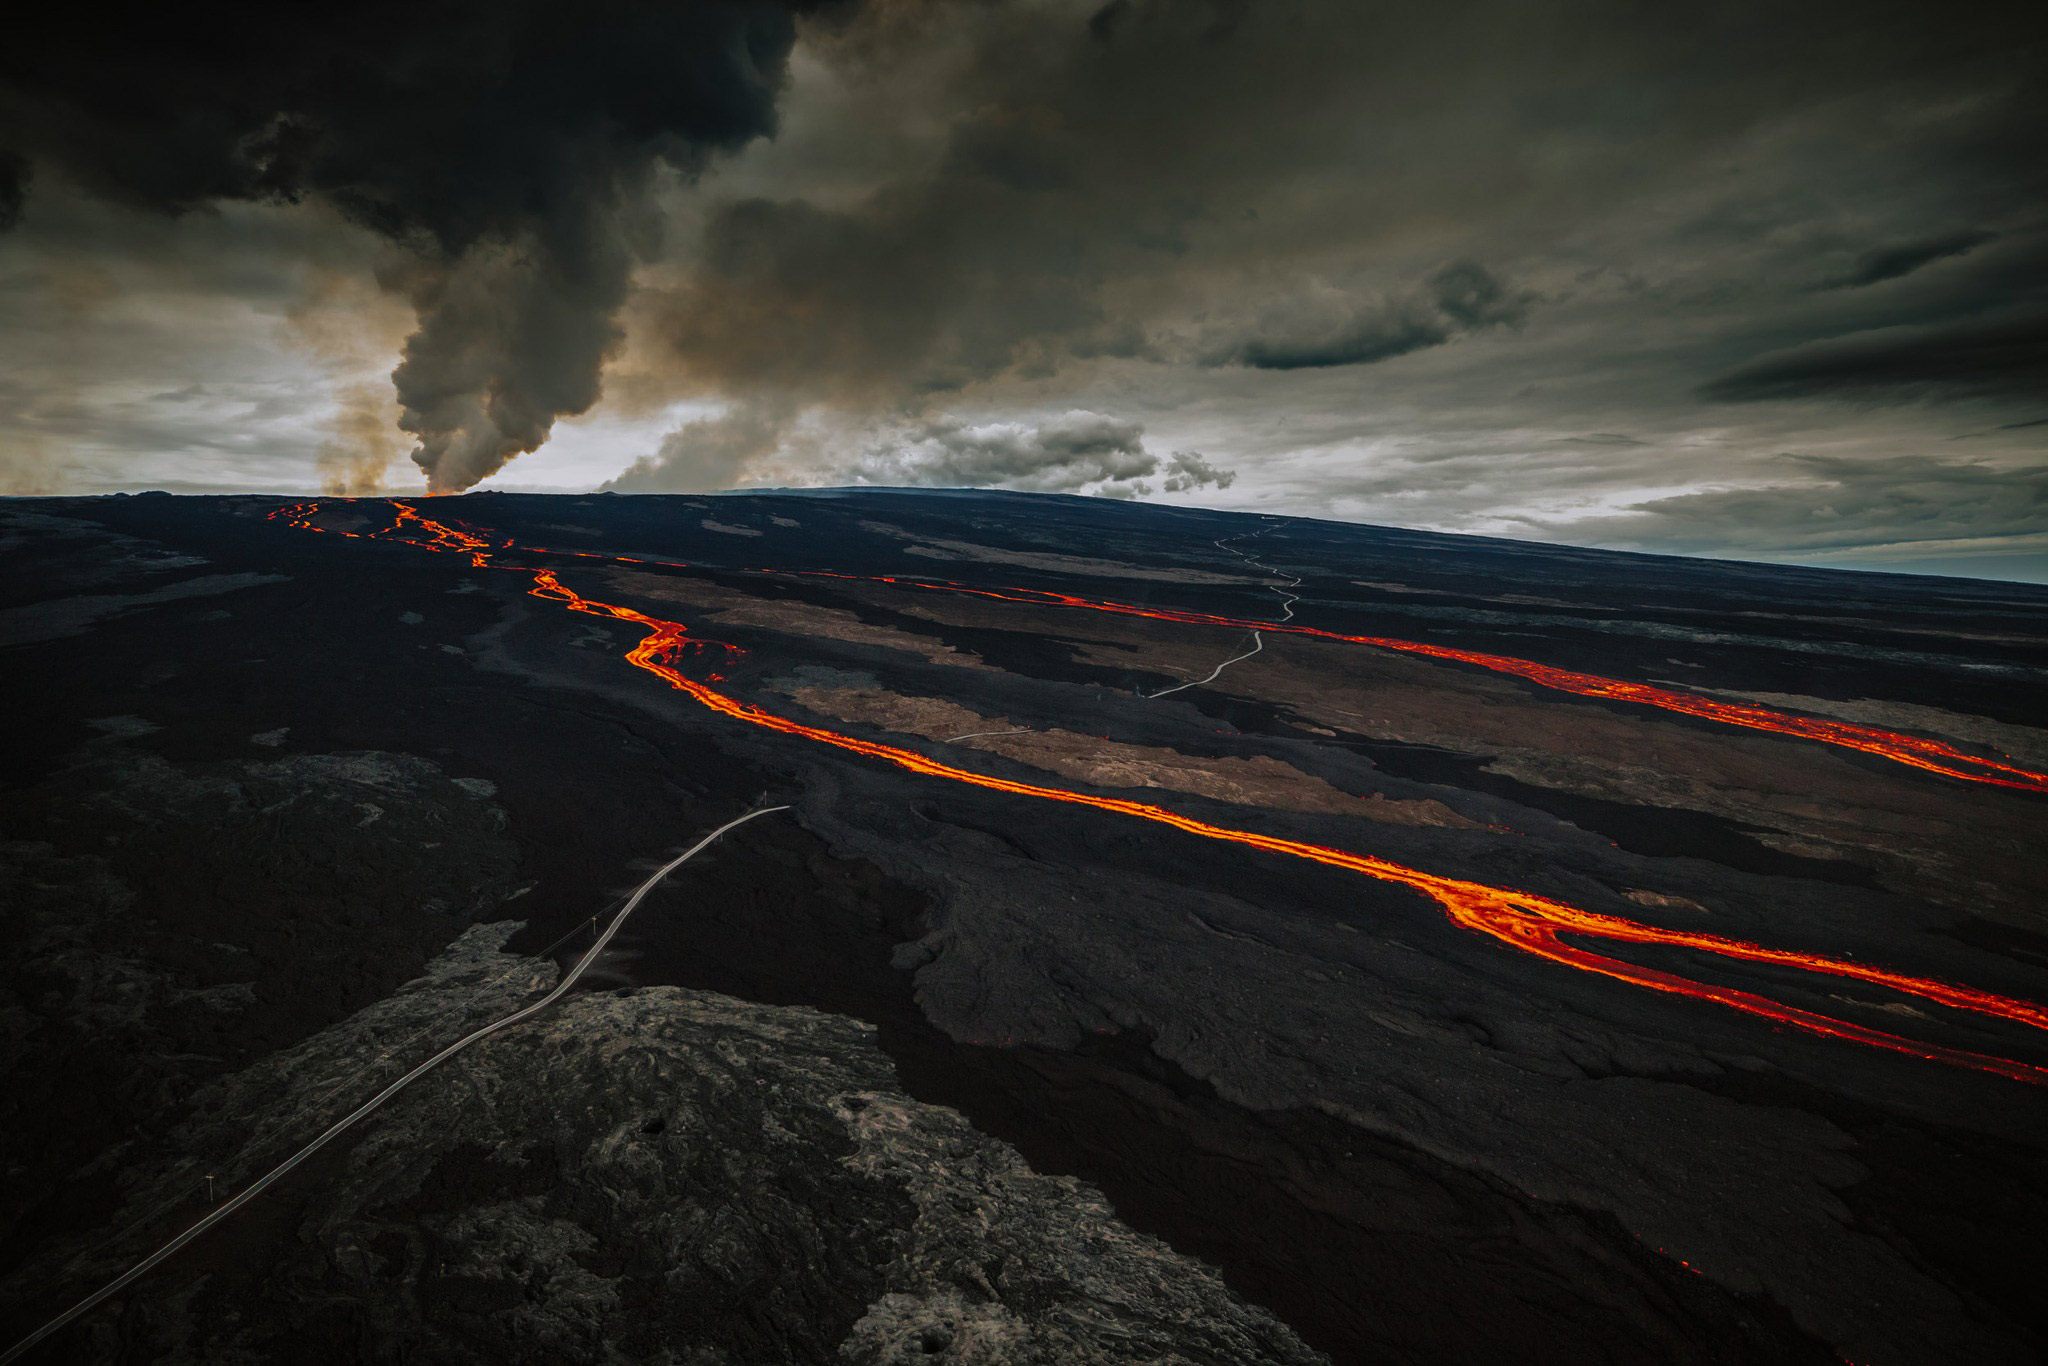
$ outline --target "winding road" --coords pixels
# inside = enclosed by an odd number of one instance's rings
[[[474,1044],[540,1013],[566,995],[602,953],[645,896],[669,875],[728,832],[763,815],[790,809],[786,804],[753,810],[711,831],[640,884],[592,946],[545,996],[459,1039],[412,1068],[244,1189],[111,1281],[0,1354],[0,1366],[13,1361],[50,1336],[113,1297],[226,1218],[420,1078]]]
[[[1272,574],[1286,577],[1292,580],[1285,589],[1272,585],[1271,590],[1283,598],[1281,623],[1291,622],[1294,615],[1294,604],[1299,601],[1299,595],[1288,591],[1300,585],[1301,578],[1261,562],[1225,541],[1248,538],[1239,536],[1217,539],[1213,544],[1236,555],[1251,565]],[[1206,677],[1182,683],[1144,696],[1150,699],[1157,699],[1189,688],[1202,686],[1214,681],[1229,666],[1258,654],[1263,649],[1263,636],[1256,627],[1251,633],[1253,643],[1251,649],[1222,661]],[[1254,540],[1274,529],[1270,524],[1248,537]]]

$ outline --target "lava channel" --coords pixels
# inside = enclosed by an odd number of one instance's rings
[[[820,574],[824,577],[844,578],[1016,603],[1065,607],[1184,624],[1304,636],[1474,666],[1577,696],[1642,705],[1722,724],[1823,743],[1868,754],[1945,777],[2028,792],[2048,793],[2048,774],[1972,753],[1937,739],[1745,703],[1729,702],[1677,690],[1556,668],[1525,659],[1396,638],[1345,634],[1303,625],[1091,599],[1055,591],[1023,588],[984,589],[945,581],[897,577]]]
[[[1856,981],[1956,1010],[2048,1031],[2048,1010],[2029,1001],[1822,955],[1772,948],[1735,938],[1669,929],[1581,908],[1541,895],[1435,874],[1369,855],[1214,824],[1148,803],[1003,778],[954,766],[901,746],[860,738],[779,715],[726,694],[678,667],[685,657],[712,649],[738,655],[738,646],[693,638],[684,624],[584,596],[546,568],[496,564],[488,539],[423,516],[410,505],[394,500],[397,520],[384,532],[340,533],[358,539],[392,539],[437,552],[466,556],[475,567],[511,570],[531,577],[530,595],[575,612],[635,624],[646,633],[623,657],[714,712],[760,728],[820,743],[925,776],[1019,796],[1082,806],[1167,826],[1188,834],[1328,866],[1412,889],[1435,902],[1454,924],[1535,957],[1664,994],[1716,1004],[1803,1032],[2038,1085],[2048,1085],[2048,1066],[1912,1039],[1775,1000],[1758,992],[1702,981],[1595,952],[1571,939],[1688,950],[1731,960]],[[300,503],[272,513],[296,528],[318,531],[318,503]],[[1181,617],[1131,608],[1138,614],[1177,620]],[[1226,623],[1224,618],[1201,618],[1201,624]]]
[[[1844,748],[1948,778],[2025,792],[2048,793],[2048,773],[1973,753],[1939,739],[1740,702],[1732,702],[1678,690],[1557,668],[1521,658],[1390,637],[1345,634],[1304,625],[1094,599],[1048,590],[1013,587],[987,589],[947,581],[894,576],[864,576],[825,571],[794,571],[805,577],[821,577],[970,596],[1002,602],[1070,608],[1191,625],[1304,636],[1472,666],[1575,696],[1640,705],[1711,722]],[[520,547],[531,554],[567,556],[657,568],[696,569],[685,563],[534,546]],[[782,576],[794,572],[764,568],[750,572]],[[476,538],[442,527],[443,534]]]

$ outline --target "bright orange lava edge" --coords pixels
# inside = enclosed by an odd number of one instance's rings
[[[1720,723],[1848,748],[1947,777],[2025,791],[2048,793],[2048,774],[1969,753],[1943,741],[1858,724],[1779,711],[1758,705],[1728,702],[1675,690],[1555,668],[1524,659],[1394,638],[1343,634],[1306,626],[1091,599],[1052,591],[1019,588],[990,590],[939,581],[887,578],[876,580],[902,586],[1023,603],[1062,606],[1172,622],[1313,637],[1471,665],[1578,696],[1638,704]]]
[[[504,568],[532,576],[531,596],[560,603],[570,611],[631,623],[647,632],[624,658],[711,710],[757,727],[814,741],[920,774],[1010,794],[1083,806],[1165,825],[1189,834],[1317,863],[1410,888],[1433,900],[1456,925],[1537,957],[1658,992],[1713,1003],[1809,1033],[2038,1085],[2048,1085],[2048,1066],[1908,1038],[1777,1001],[1752,991],[1709,983],[1599,954],[1564,940],[1565,935],[1629,944],[1656,945],[1861,982],[1952,1008],[2048,1031],[2048,1010],[2032,1002],[1835,958],[1768,947],[1736,939],[1660,927],[1579,908],[1548,897],[1425,872],[1369,855],[1216,825],[1152,804],[1002,778],[947,764],[912,750],[806,724],[733,698],[682,672],[674,661],[709,646],[737,653],[737,647],[694,639],[683,624],[581,595],[547,569],[495,565],[488,540],[422,516],[407,503],[393,501],[398,518],[387,531],[363,534],[318,526],[318,502],[290,505],[272,514],[293,527],[363,539],[397,539],[426,549],[464,554],[478,568]],[[1128,608],[1134,614],[1237,626],[1231,619]],[[416,541],[401,534],[409,523],[428,538]],[[1374,638],[1335,637],[1377,645]]]
[[[1938,739],[1827,718],[1780,711],[1757,704],[1730,702],[1676,690],[1562,669],[1523,659],[1396,638],[1345,634],[1304,625],[1094,599],[1055,591],[1017,587],[987,589],[941,580],[814,571],[757,570],[752,572],[831,578],[955,594],[1028,605],[1065,607],[1176,623],[1301,636],[1438,659],[1478,667],[1573,695],[1645,706],[1722,724],[1846,748],[1945,777],[2026,792],[2048,793],[2048,773],[1969,752]],[[526,545],[527,553],[565,556],[652,567],[696,568],[675,562]]]

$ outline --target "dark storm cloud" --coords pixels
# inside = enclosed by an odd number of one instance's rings
[[[1478,263],[1459,261],[1431,275],[1424,288],[1408,298],[1378,301],[1358,312],[1323,320],[1291,319],[1277,329],[1250,337],[1224,350],[1216,360],[1238,362],[1257,369],[1280,370],[1323,368],[1372,363],[1447,343],[1461,333],[1519,325],[1526,317],[1532,295],[1508,287]]]
[[[1707,553],[1764,553],[1787,556],[1883,551],[1968,541],[1977,554],[1995,554],[2011,543],[2040,540],[2048,524],[2048,466],[2011,468],[1910,457],[1871,459],[1787,454],[1779,457],[1767,487],[1698,492],[1647,501],[1610,520],[1601,530],[1611,540]]]
[[[1848,272],[1825,283],[1822,287],[1829,289],[1859,288],[1903,277],[1936,262],[1963,255],[1995,239],[1995,234],[1981,231],[1966,231],[1884,247],[1865,253]]]
[[[443,483],[463,483],[585,408],[529,469],[552,482],[666,489],[865,478],[915,454],[900,476],[1017,480],[988,429],[1036,432],[1078,410],[1142,428],[1153,473],[1084,482],[1109,491],[1177,492],[1172,452],[1200,451],[1239,476],[1218,503],[1558,539],[1656,498],[1776,488],[1786,449],[1883,460],[1965,450],[1988,470],[2041,464],[2039,329],[2048,312],[2047,8],[1982,11],[1878,0],[1666,5],[1192,0],[877,0],[801,25],[766,3],[552,8],[515,4],[306,11],[229,24],[216,4],[125,19],[77,9],[56,48],[0,52],[0,144],[32,152],[39,172],[22,225],[0,240],[0,425],[14,404],[54,454],[78,445],[95,477],[148,479],[149,446],[178,444],[196,477],[226,441],[145,411],[133,396],[203,380],[216,395],[257,382],[250,359],[295,289],[291,232],[332,242],[335,269],[380,275],[420,309],[399,373],[409,423]],[[154,208],[303,197],[310,205],[187,215],[176,282],[158,268],[169,236],[56,210],[76,181]],[[269,426],[245,445],[310,469],[333,383],[291,447]],[[281,364],[261,368],[265,394],[319,387]],[[1954,486],[1957,508],[1988,517],[1967,471]],[[374,381],[378,367],[352,359],[332,383]],[[1678,537],[1670,513],[1628,523]],[[333,226],[337,208],[384,237]]]
[[[1904,277],[1990,240],[2040,181],[2040,138],[2015,122],[2014,59],[2040,26],[2024,22],[1995,34],[1912,5],[1730,6],[1695,12],[1600,3],[1566,14],[1483,0],[1417,10],[1279,0],[1259,5],[1120,0],[1111,5],[932,6],[894,0],[816,46],[848,94],[837,119],[859,123],[882,147],[864,180],[815,189],[815,161],[716,205],[649,330],[705,391],[761,390],[888,409],[989,382],[1034,381],[1078,363],[1123,358],[1296,372],[1395,360],[1524,323],[1539,291],[1528,265],[1572,236],[1581,263],[1621,255],[1638,278],[1718,269],[1749,252],[1752,292],[1781,300],[1793,280],[1865,285]],[[1886,145],[1892,203],[1850,205],[1833,182],[1865,175],[1839,148]],[[1705,165],[1739,165],[1757,198],[1714,203]],[[1842,263],[1839,241],[1852,232],[1889,243]],[[1644,254],[1644,231],[1692,238]]]
[[[28,186],[30,171],[26,158],[17,153],[0,150],[0,233],[12,228],[18,223]]]
[[[0,59],[0,118],[20,150],[106,197],[176,214],[219,201],[293,201],[315,196],[411,250],[415,263],[400,279],[422,314],[395,378],[418,460],[435,488],[464,488],[545,439],[556,417],[585,410],[598,396],[598,368],[619,339],[613,318],[651,228],[637,207],[657,165],[694,173],[710,153],[768,133],[794,28],[790,5],[729,0],[660,4],[618,0],[569,8],[540,1],[250,7],[219,1],[194,5],[58,6],[16,35]]]
[[[1889,457],[2010,418],[2030,363],[1990,334],[2037,313],[2048,151],[2039,119],[2039,13],[1978,23],[1917,4],[1542,7],[1473,0],[1421,8],[1314,2],[937,5],[875,0],[856,22],[810,40],[783,137],[721,170],[634,324],[634,361],[669,377],[678,396],[764,404],[835,424],[848,439],[816,446],[808,478],[852,477],[836,452],[933,422],[1039,422],[1075,407],[1144,423],[1158,445],[1205,450],[1239,473],[1232,502],[1440,527],[1566,537],[1639,496],[1765,479],[1772,452],[1809,445]],[[1864,418],[1877,396],[1958,398]],[[2024,431],[1976,447],[1992,462],[2018,462]],[[1845,356],[1901,349],[1863,380]],[[1952,342],[1972,351],[1942,374],[1938,351]]]
[[[1179,0],[1172,7],[1175,11],[1173,19],[1208,42],[1227,38],[1254,0]],[[1133,26],[1159,18],[1167,6],[1152,0],[1107,0],[1088,19],[1088,32],[1095,40],[1109,42]]]
[[[1394,310],[1370,313],[1350,321],[1336,332],[1255,337],[1244,342],[1226,357],[1259,370],[1292,370],[1367,364],[1400,356],[1449,341],[1451,333],[1434,319]]]
[[[1813,343],[1764,357],[1704,384],[1701,395],[1712,400],[1739,402],[1836,397],[1896,401],[1990,397],[2032,400],[2048,398],[2048,314],[1988,324],[1926,329],[1895,328]]]
[[[855,194],[811,198],[805,185],[724,202],[709,216],[691,271],[665,302],[652,329],[687,373],[713,389],[768,390],[850,408],[896,409],[1001,376],[1041,377],[1069,361],[1146,354],[1152,305],[1132,311],[1105,297],[1105,284],[1120,278],[1143,282],[1190,253],[1189,231],[1205,220],[1240,151],[1225,139],[1213,142],[1222,167],[1201,153],[1204,122],[1230,119],[1231,86],[1257,104],[1256,54],[1234,51],[1243,6],[1211,3],[1124,5],[1093,13],[1075,5],[938,6],[877,4],[874,21],[821,45],[822,54],[865,99],[916,89],[920,118],[938,110],[947,129],[940,146],[910,149]],[[1206,112],[1186,97],[1213,74],[1217,103]]]
[[[789,201],[746,200],[720,207],[706,229],[700,262],[689,282],[666,301],[661,329],[667,348],[699,381],[725,391],[796,393],[857,406],[952,390],[1017,367],[1032,351],[1133,349],[1092,296],[1094,279],[1058,268],[1063,250],[1079,260],[1094,249],[1073,227],[1058,224],[1058,200],[1018,190],[1007,167],[1004,178],[979,173],[930,184],[918,193],[848,211]]]

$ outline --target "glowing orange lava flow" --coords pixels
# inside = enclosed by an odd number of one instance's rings
[[[495,565],[485,539],[429,519],[404,503],[395,503],[398,518],[386,532],[344,534],[366,539],[395,537],[427,549],[467,555],[478,567],[503,568],[531,575],[531,596],[560,603],[570,611],[632,623],[647,633],[624,657],[710,710],[757,727],[813,741],[916,773],[993,791],[1087,807],[1167,826],[1189,834],[1333,867],[1409,888],[1433,900],[1454,924],[1546,960],[1656,991],[1720,1005],[1803,1031],[2039,1085],[2048,1083],[2048,1067],[1900,1036],[1777,1001],[1752,991],[1710,983],[1600,954],[1565,941],[1564,936],[1690,950],[1733,960],[1853,980],[1951,1008],[2048,1031],[2048,1011],[2032,1002],[1829,957],[1767,947],[1737,939],[1659,927],[1579,908],[1552,898],[1421,871],[1370,855],[1217,825],[1152,804],[1007,779],[947,764],[915,751],[799,722],[727,695],[676,668],[677,659],[704,648],[738,649],[692,637],[685,625],[584,596],[567,586],[550,569]],[[315,503],[278,510],[290,525],[318,531]],[[413,541],[398,534],[416,527],[427,539]]]
[[[1396,638],[1345,634],[1303,625],[1093,599],[1055,591],[1013,587],[989,590],[941,580],[805,571],[800,575],[885,584],[1021,604],[1058,606],[1185,624],[1304,636],[1437,659],[1481,668],[1577,696],[1642,705],[1717,723],[1850,749],[1945,777],[2020,791],[2048,793],[2048,774],[1976,754],[1940,740],[1860,724],[1783,711],[1751,703],[1730,702],[1672,689],[1557,668],[1525,659]],[[529,546],[527,552],[664,568],[692,569],[698,566],[669,561]],[[481,543],[444,548],[483,549]],[[748,571],[780,575],[793,571],[770,570]]]
[[[1972,754],[1942,741],[1868,726],[1776,710],[1755,704],[1728,702],[1676,690],[1555,668],[1524,659],[1395,638],[1344,634],[1301,625],[1091,599],[1053,591],[1022,588],[984,589],[945,581],[814,572],[812,576],[851,579],[1025,604],[1061,606],[1178,623],[1306,636],[1471,665],[1574,695],[1639,704],[1720,723],[1844,747],[1948,777],[2025,791],[2048,793],[2048,774]]]

